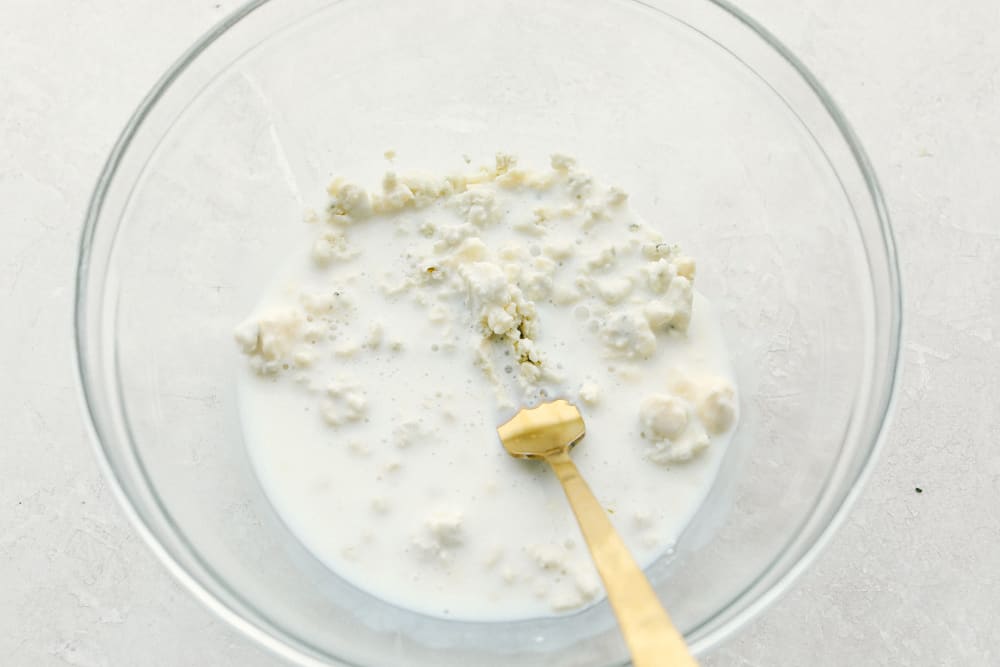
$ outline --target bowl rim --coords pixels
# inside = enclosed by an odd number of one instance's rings
[[[88,368],[84,329],[84,308],[93,239],[106,195],[131,141],[157,102],[198,56],[238,23],[273,0],[250,0],[211,27],[171,65],[144,96],[119,135],[102,168],[89,200],[79,241],[75,280],[72,348],[78,401],[84,415],[85,427],[104,478],[130,524],[165,568],[193,597],[248,638],[289,662],[306,667],[329,667],[330,663],[306,654],[259,627],[208,590],[159,542],[148,522],[139,514],[111,461],[95,416],[95,401],[88,389]],[[847,492],[829,520],[795,563],[727,622],[692,644],[692,651],[703,655],[730,638],[789,590],[791,586],[825,548],[859,498],[885,444],[898,396],[901,376],[900,359],[903,330],[902,287],[896,243],[888,211],[876,173],[854,129],[827,90],[797,56],[760,23],[727,0],[703,0],[726,13],[756,35],[790,65],[812,91],[837,128],[860,171],[878,219],[889,282],[889,313],[886,397],[874,438]],[[662,11],[643,0],[631,0],[653,10]],[[343,666],[354,664],[337,657]]]

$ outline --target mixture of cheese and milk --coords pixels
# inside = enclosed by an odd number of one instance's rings
[[[695,261],[630,210],[626,191],[600,183],[568,157],[554,154],[547,169],[523,169],[512,156],[498,155],[495,165],[452,176],[386,173],[380,186],[370,191],[344,179],[333,180],[325,214],[306,216],[315,231],[309,247],[293,258],[234,336],[247,359],[239,384],[246,443],[266,494],[290,528],[319,559],[354,585],[396,605],[442,617],[484,620],[527,618],[575,611],[604,597],[601,585],[558,481],[543,463],[510,458],[495,431],[521,407],[563,397],[580,407],[588,433],[573,451],[574,459],[638,562],[645,566],[668,551],[707,493],[737,418],[737,399],[722,332],[711,304],[694,290]]]

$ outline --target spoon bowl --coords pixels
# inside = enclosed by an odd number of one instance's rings
[[[559,451],[571,448],[585,435],[585,426],[582,416],[577,408],[565,400],[558,400],[530,409],[522,409],[509,421],[498,428],[498,433],[503,444],[508,453],[516,458],[543,459]]]

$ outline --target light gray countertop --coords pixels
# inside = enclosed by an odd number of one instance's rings
[[[704,662],[710,665],[1000,665],[1000,250],[1000,3],[994,0],[940,3],[923,0],[742,0],[741,5],[787,43],[827,86],[853,123],[877,168],[894,221],[904,274],[906,324],[901,392],[887,447],[858,504],[818,561],[779,602]],[[70,347],[72,285],[79,228],[91,188],[114,139],[141,97],[182,50],[238,3],[232,0],[0,0],[0,422],[4,434],[0,463],[0,664],[14,666],[201,665],[254,667],[281,663],[211,615],[173,581],[128,525],[101,478],[77,408]]]

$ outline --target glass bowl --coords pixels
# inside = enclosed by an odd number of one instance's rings
[[[651,566],[649,575],[696,653],[703,654],[762,610],[811,562],[842,518],[878,450],[897,375],[901,315],[899,280],[890,226],[872,169],[850,128],[815,79],[760,26],[721,1],[507,0],[496,2],[373,0],[272,0],[249,3],[197,42],[159,82],[128,123],[100,178],[87,217],[79,256],[75,329],[80,381],[99,456],[131,519],[170,571],[215,612],[282,656],[301,665],[612,665],[628,660],[606,603],[568,616],[523,622],[471,623],[432,618],[390,606],[349,585],[316,561],[287,530],[263,496],[244,449],[233,387],[238,356],[231,334],[291,249],[304,207],[322,205],[324,186],[335,171],[373,183],[384,167],[383,151],[395,149],[403,165],[437,170],[455,167],[464,153],[485,162],[499,149],[540,165],[551,151],[569,152],[598,177],[627,186],[635,209],[699,260],[699,289],[719,305],[740,384],[742,421],[707,501],[670,555]]]

